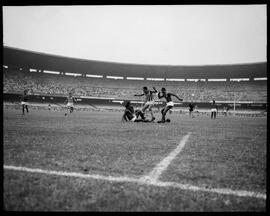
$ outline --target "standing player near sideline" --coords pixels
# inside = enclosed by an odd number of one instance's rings
[[[164,87],[160,90],[162,91],[158,93],[158,98],[160,99],[164,97],[166,100],[166,106],[161,110],[162,116],[162,117],[161,121],[158,121],[158,123],[164,123],[165,121],[165,117],[167,112],[173,108],[174,104],[171,98],[171,96],[172,96],[176,97],[179,101],[183,101],[184,100],[180,98],[176,95],[172,93],[167,93],[165,88]]]
[[[211,105],[212,109],[211,107],[211,119],[214,119],[212,118],[216,119],[217,111],[217,104],[216,106],[215,101],[213,98],[213,101]]]
[[[21,97],[22,112],[23,116],[24,114],[24,109],[26,109],[27,113],[29,112],[28,107],[28,102],[29,98],[28,91],[27,89],[25,90],[24,91]]]
[[[70,111],[70,113],[72,113],[74,109],[74,104],[76,101],[74,97],[73,97],[71,92],[69,92],[69,94],[65,101],[66,104],[67,102],[67,112],[65,114],[66,117],[68,111]]]
[[[226,105],[223,109],[223,113],[226,117],[228,112],[228,107]]]
[[[144,115],[147,108],[150,112],[152,118],[151,121],[154,121],[155,119],[152,109],[153,106],[155,102],[154,99],[154,95],[152,94],[157,93],[157,91],[154,86],[153,89],[153,91],[147,89],[147,87],[143,87],[143,93],[141,94],[136,94],[133,96],[145,96],[145,102],[142,109],[142,113],[143,111]]]
[[[194,107],[195,107],[193,103],[191,103],[193,102],[189,103],[188,108],[189,106],[189,116],[190,118],[194,118],[193,111],[194,111]]]

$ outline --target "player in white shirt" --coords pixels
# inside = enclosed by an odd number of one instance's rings
[[[152,118],[151,121],[154,121],[155,119],[152,109],[152,106],[153,108],[155,102],[154,97],[154,93],[157,93],[157,91],[154,86],[153,89],[153,91],[147,89],[147,87],[143,87],[143,93],[141,94],[136,94],[133,96],[145,96],[145,102],[142,109],[142,111],[145,115],[145,111],[148,109],[150,112]]]
[[[71,114],[74,110],[74,104],[76,101],[74,97],[73,97],[71,92],[69,92],[69,94],[65,101],[67,108],[67,112],[64,114],[67,115],[68,110]]]

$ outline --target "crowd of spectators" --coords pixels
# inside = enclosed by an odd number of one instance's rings
[[[183,82],[159,81],[117,80],[102,78],[74,77],[71,76],[29,72],[13,70],[4,70],[4,84],[3,89],[4,93],[20,93],[25,89],[29,89],[30,94],[66,95],[71,91],[77,96],[108,97],[123,99],[135,99],[134,94],[142,92],[142,87],[146,86],[151,89],[153,85],[158,89],[165,87],[170,92],[172,92],[178,95],[186,101],[191,101],[191,100],[199,102],[211,101],[212,99],[226,101],[231,101],[235,99],[239,101],[247,101],[266,102],[267,96],[267,86],[266,81],[227,82]]]

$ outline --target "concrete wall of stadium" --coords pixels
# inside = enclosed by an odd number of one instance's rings
[[[120,107],[121,105],[119,101],[121,101],[120,99],[106,98],[94,98],[76,97],[78,106],[79,105],[88,105],[93,104],[99,106],[111,106]],[[62,96],[50,95],[30,95],[29,98],[29,102],[32,103],[56,104],[63,104],[65,101],[66,97]],[[267,104],[265,103],[236,103],[236,109],[239,110],[262,110],[262,111],[267,109]],[[15,93],[5,93],[3,94],[4,102],[19,103],[21,94]],[[200,109],[208,109],[212,108],[210,103],[195,102],[195,105],[197,105],[199,110]],[[222,102],[224,103],[218,103],[217,101],[217,106],[221,109],[223,109],[223,107],[228,107],[231,111],[233,108],[234,104],[230,102],[228,103]],[[183,103],[175,104],[175,107],[182,108],[187,107],[189,103],[190,102],[181,102]],[[157,104],[157,107],[161,107],[164,106],[165,102],[160,102],[162,103]],[[142,102],[140,101],[130,100],[134,104],[138,104]]]

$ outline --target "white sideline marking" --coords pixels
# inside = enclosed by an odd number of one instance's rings
[[[220,188],[214,189],[216,188],[210,188],[195,186],[187,184],[183,184],[174,182],[164,182],[156,180],[157,181],[146,181],[140,178],[132,178],[123,176],[121,177],[106,176],[93,174],[87,174],[72,172],[67,172],[47,170],[27,168],[28,167],[22,167],[10,166],[4,165],[4,169],[11,170],[29,172],[33,173],[37,173],[51,175],[63,176],[72,177],[101,180],[113,182],[128,182],[140,184],[145,185],[150,185],[158,187],[171,187],[178,188],[184,190],[189,190],[199,192],[205,192],[221,194],[227,195],[231,195],[243,197],[249,197],[261,199],[265,199],[266,201],[266,194],[261,193],[257,192],[253,192],[242,190],[235,190]]]
[[[191,134],[191,132],[188,133],[188,134],[183,137],[179,144],[176,148],[175,150],[174,150],[158,164],[156,166],[149,174],[142,177],[141,176],[141,180],[145,181],[156,182],[164,170],[166,170],[169,165],[174,158],[181,152],[186,143],[188,139]]]
[[[14,166],[10,166],[4,165],[4,169],[6,169],[20,171],[35,173],[38,173],[50,175],[66,176],[70,177],[87,178],[102,180],[108,181],[123,182],[136,182],[136,179],[134,178],[124,177],[126,176],[120,177],[106,176],[95,174],[87,174],[72,172],[58,171],[46,170],[35,168],[20,167]]]

